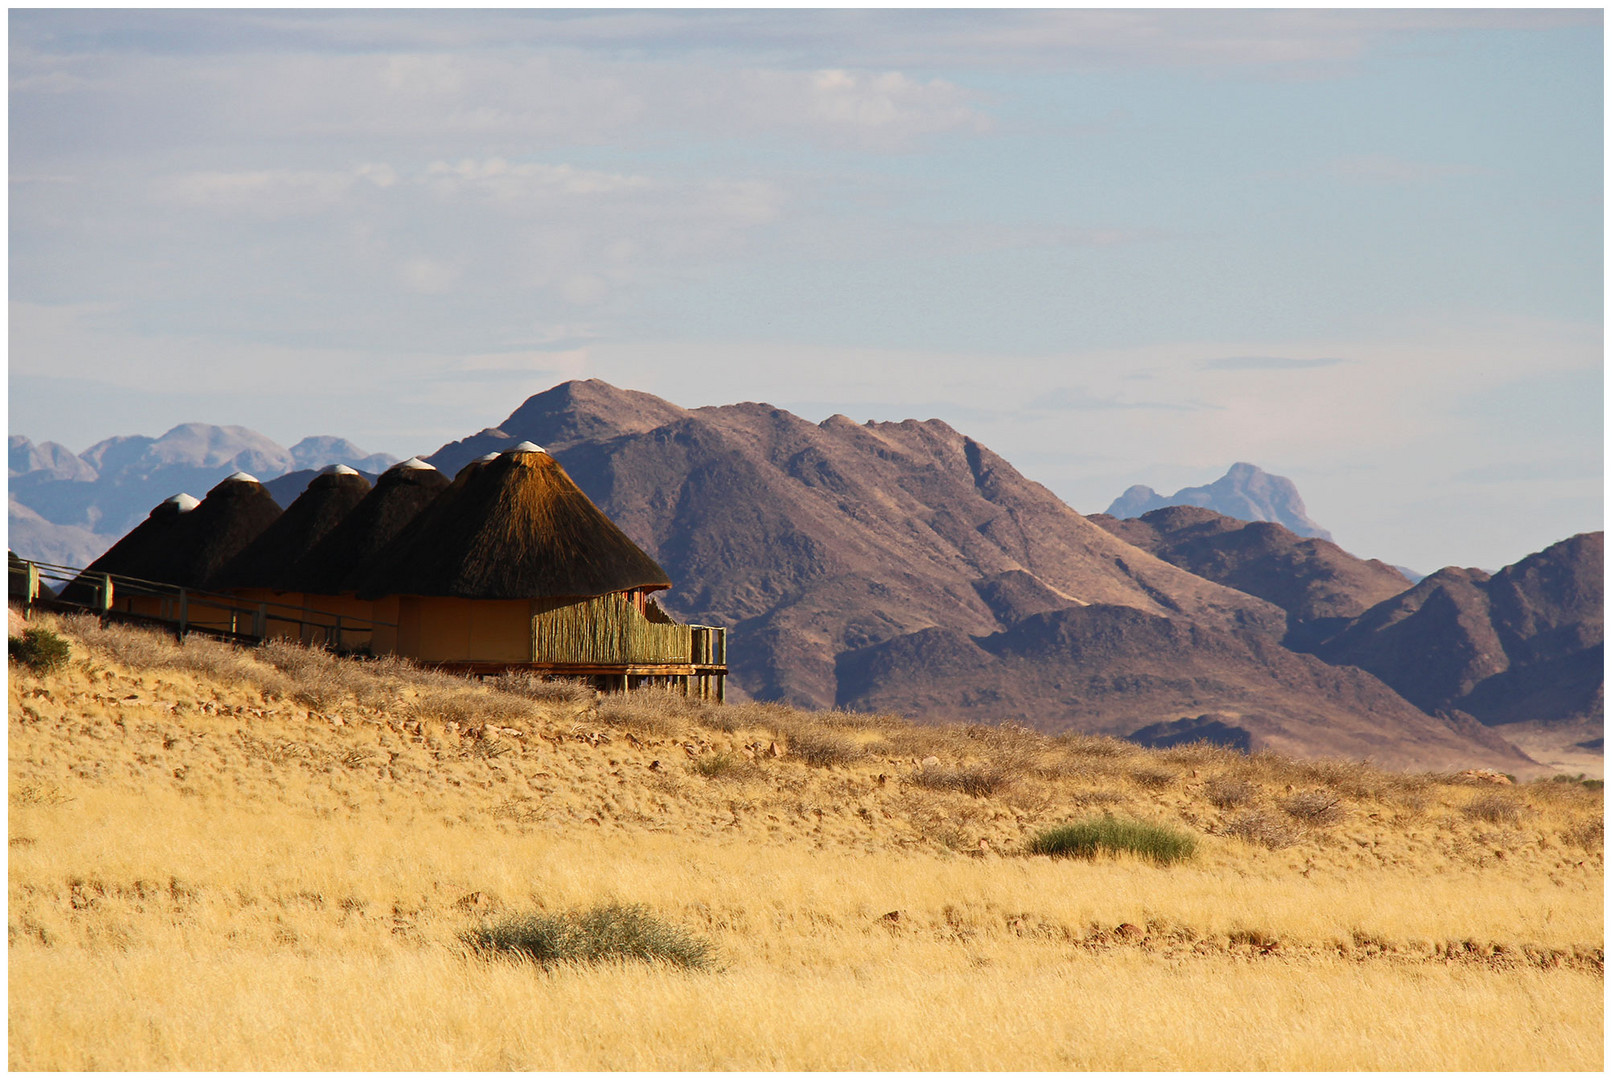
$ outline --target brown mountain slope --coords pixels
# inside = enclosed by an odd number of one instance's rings
[[[1397,597],[1372,607],[1314,650],[1329,662],[1355,665],[1373,673],[1423,709],[1463,710],[1487,724],[1600,720],[1604,681],[1602,650],[1604,636],[1603,533],[1577,535],[1530,556],[1490,577],[1481,570],[1443,569]]]
[[[732,625],[735,683],[752,694],[821,707],[836,700],[835,656],[842,652],[934,625],[987,634],[1004,626],[975,584],[1011,572],[1067,603],[1121,604],[1225,627],[1252,626],[1279,633],[1285,618],[1276,607],[1187,573],[1107,535],[985,448],[939,421],[856,424],[840,415],[815,425],[780,409],[754,403],[689,410],[593,381],[565,384],[529,400],[498,428],[510,439],[528,439],[550,448],[585,492],[628,534],[665,566],[675,583],[666,605],[679,616]],[[458,443],[431,457],[451,465]]]
[[[1275,603],[1289,613],[1289,646],[1302,647],[1378,603],[1404,592],[1411,584],[1397,569],[1377,560],[1359,560],[1329,540],[1303,537],[1276,523],[1241,521],[1202,507],[1171,506],[1128,519],[1096,514],[1087,519],[1134,545],[1195,574]]]
[[[1188,736],[1203,734],[1247,749],[1371,759],[1390,767],[1439,769],[1483,765],[1514,771],[1534,764],[1504,740],[1454,728],[1417,710],[1372,675],[1291,652],[1261,634],[1231,632],[1116,606],[1092,605],[1033,615],[1005,632],[978,637],[936,627],[843,655],[839,663],[842,708],[911,711],[938,719],[977,720],[1012,719],[1046,731],[1072,730],[1122,736],[1185,719]]]

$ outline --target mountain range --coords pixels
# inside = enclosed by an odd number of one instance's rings
[[[183,490],[200,496],[233,471],[245,471],[265,481],[299,470],[308,472],[301,485],[325,464],[344,463],[373,475],[398,460],[390,455],[367,453],[346,440],[329,436],[309,437],[288,449],[245,427],[187,423],[173,428],[160,437],[118,436],[100,441],[79,455],[53,441],[35,445],[24,435],[8,436],[9,547],[39,561],[84,567],[144,518],[156,503]]]
[[[679,619],[730,626],[731,686],[737,694],[819,708],[883,709],[931,719],[1014,720],[1048,731],[1097,731],[1158,745],[1198,737],[1301,755],[1368,756],[1387,765],[1440,768],[1469,764],[1520,772],[1538,767],[1488,723],[1592,724],[1599,730],[1599,622],[1582,615],[1600,601],[1599,535],[1512,573],[1510,567],[1483,591],[1507,664],[1470,684],[1424,695],[1383,657],[1424,650],[1441,656],[1451,633],[1469,634],[1475,615],[1438,620],[1447,598],[1437,583],[1420,593],[1397,569],[1353,557],[1305,518],[1292,483],[1240,464],[1229,473],[1246,495],[1263,493],[1249,516],[1284,514],[1320,535],[1303,535],[1275,521],[1238,519],[1198,505],[1083,517],[993,452],[939,420],[859,423],[835,415],[817,424],[760,402],[685,409],[655,396],[581,380],[535,395],[495,426],[442,447],[425,459],[452,476],[465,462],[527,439],[547,448],[603,511],[671,573],[664,606]],[[285,505],[305,481],[291,450],[272,460],[249,434],[181,433],[192,449],[186,464],[131,446],[127,459],[146,463],[119,476],[171,477],[203,450],[234,465],[243,453],[281,470],[275,495]],[[12,467],[47,474],[24,491],[93,486],[122,457],[105,450],[95,460],[12,438]],[[1553,697],[1542,688],[1558,671],[1571,671],[1577,690]],[[139,517],[177,485],[140,496]],[[1401,599],[1415,608],[1398,617],[1383,614]]]

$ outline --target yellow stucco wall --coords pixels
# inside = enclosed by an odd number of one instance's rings
[[[397,653],[425,661],[525,662],[531,661],[531,603],[526,600],[497,601],[436,597],[402,597],[399,603]]]

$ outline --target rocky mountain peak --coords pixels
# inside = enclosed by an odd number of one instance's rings
[[[1268,473],[1251,463],[1239,462],[1233,464],[1224,476],[1208,485],[1184,488],[1167,497],[1144,485],[1134,485],[1111,504],[1106,512],[1117,518],[1133,518],[1167,506],[1186,505],[1206,508],[1242,521],[1265,521],[1279,523],[1300,536],[1331,540],[1331,534],[1308,517],[1303,501],[1291,480]]]

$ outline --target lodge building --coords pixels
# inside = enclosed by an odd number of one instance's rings
[[[69,585],[61,599],[71,604],[170,622],[179,606],[188,627],[266,638],[294,638],[348,652],[401,655],[435,667],[472,674],[518,671],[590,681],[603,690],[665,684],[702,698],[722,700],[726,673],[725,629],[676,623],[651,595],[672,585],[666,572],[599,510],[552,456],[533,444],[523,443],[467,464],[452,481],[418,458],[395,464],[371,485],[353,470],[337,465],[318,475],[283,514],[257,479],[237,472],[199,500],[182,494],[167,501]]]

